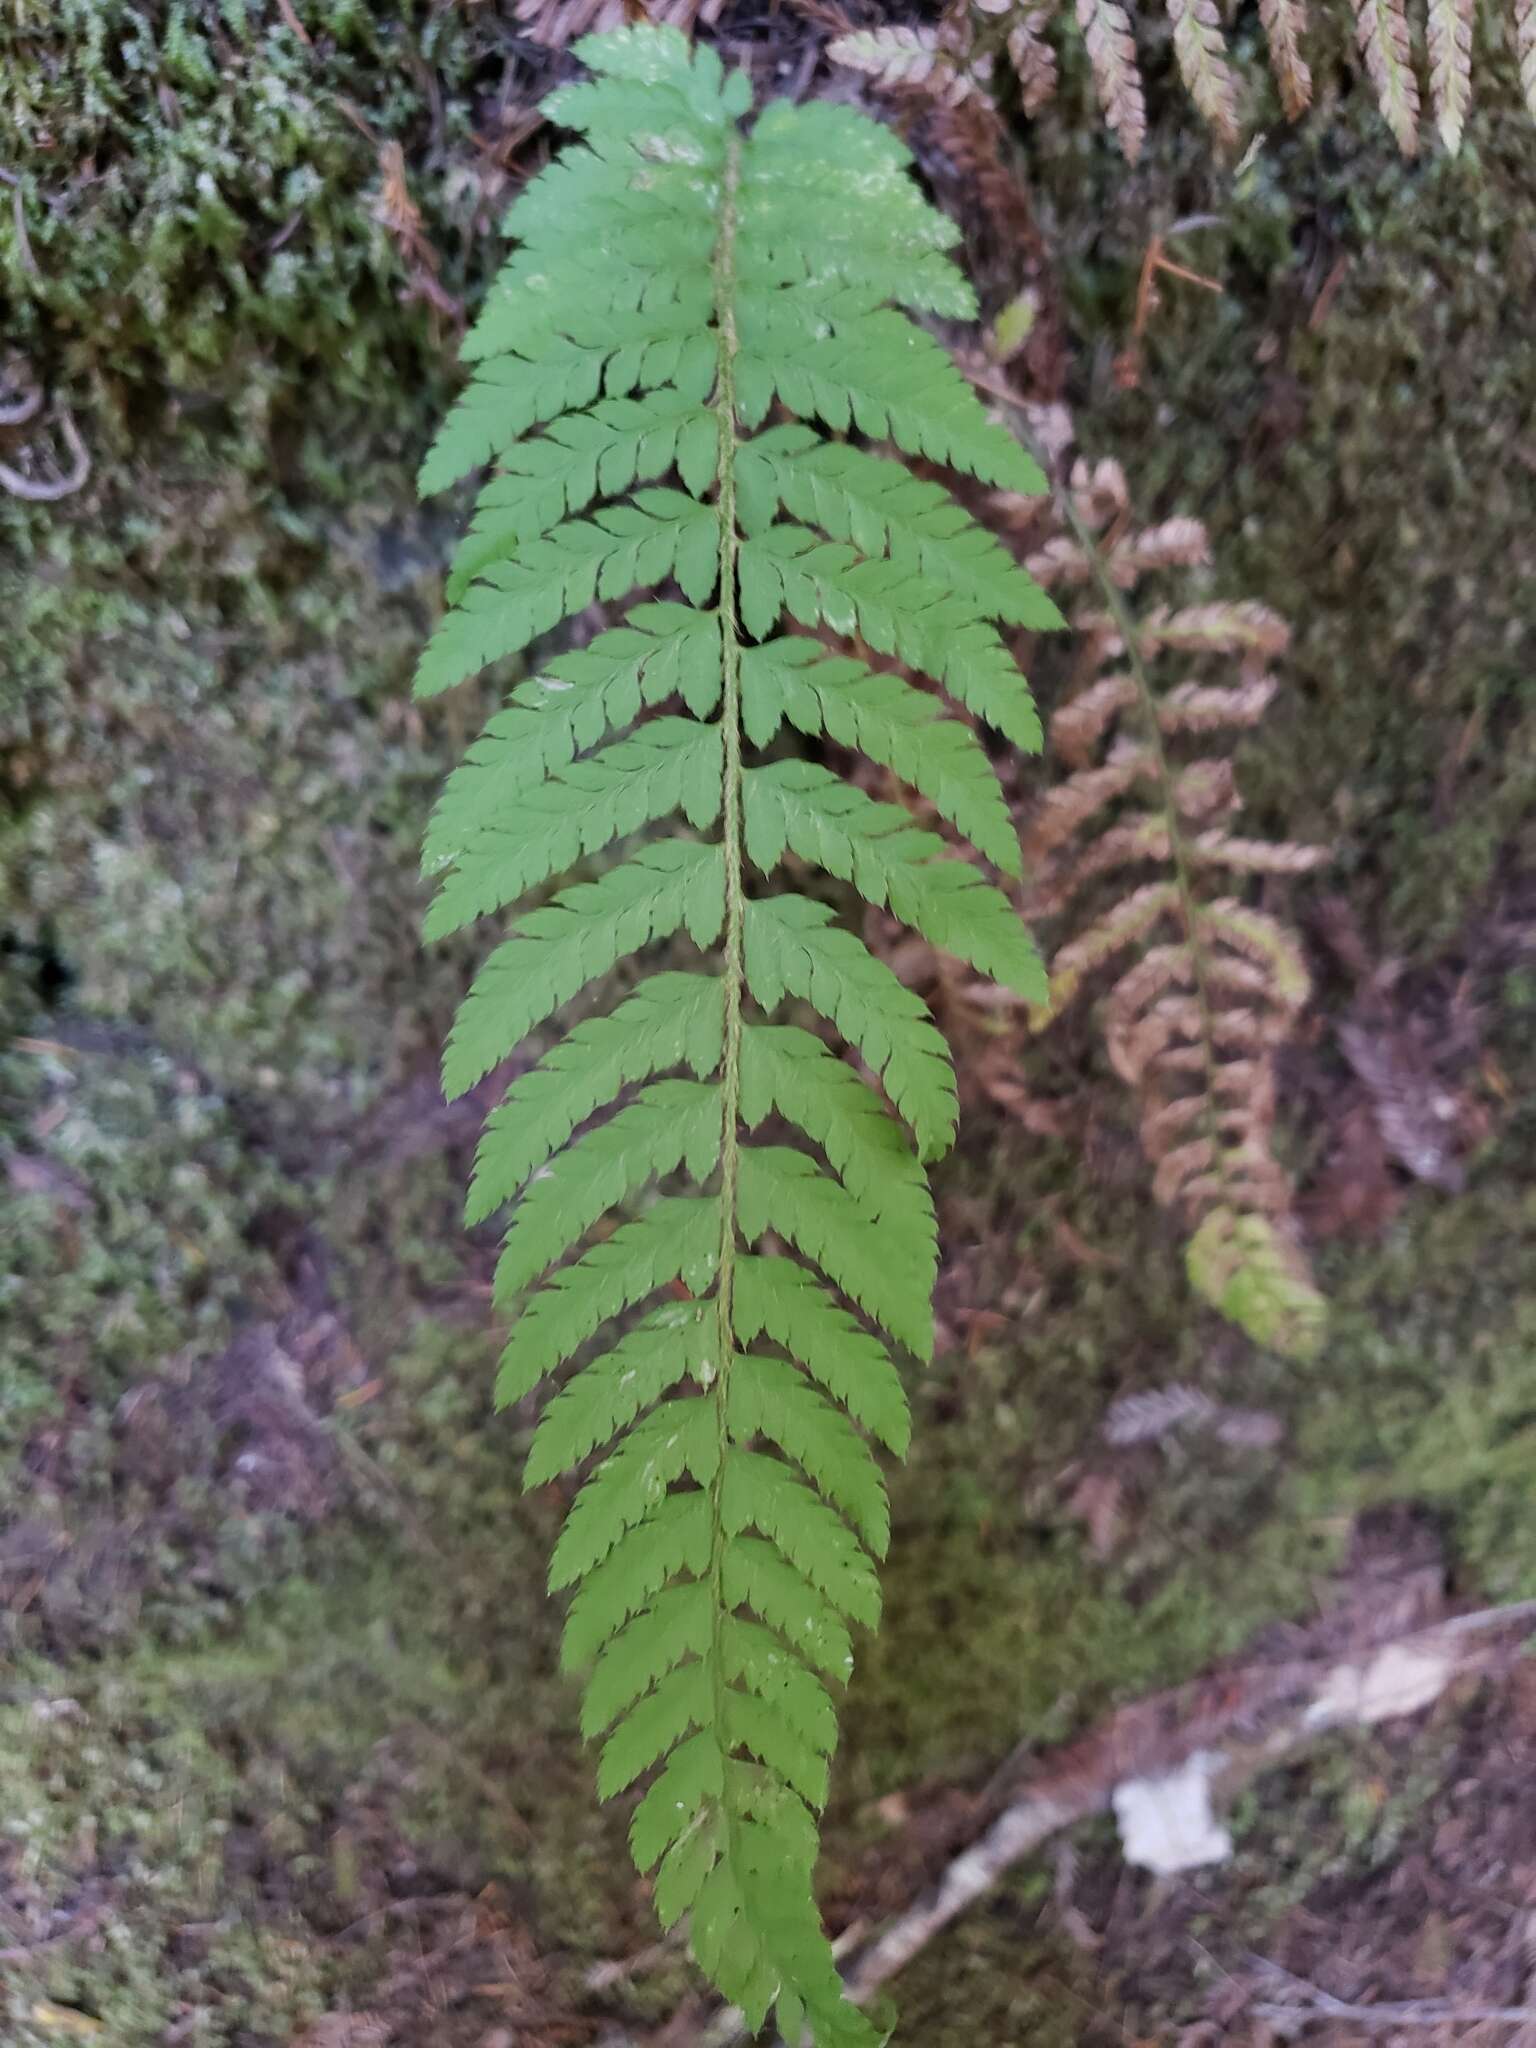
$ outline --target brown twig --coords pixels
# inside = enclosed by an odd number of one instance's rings
[[[1340,1999],[1265,1958],[1254,1957],[1254,1965],[1278,1988],[1295,1993],[1295,2002],[1264,2001],[1249,2008],[1255,2017],[1288,2031],[1321,2019],[1344,2020],[1362,2027],[1430,2027],[1490,2024],[1528,2025],[1536,2021],[1536,2006],[1492,2006],[1464,2004],[1444,1999],[1419,1999],[1360,2006]]]
[[[302,45],[313,51],[313,39],[295,11],[291,0],[277,0],[278,9],[286,25],[290,28]]]
[[[1535,1600],[1471,1612],[1362,1647],[1352,1655],[1308,1658],[1246,1667],[1123,1707],[1086,1737],[1041,1762],[1031,1783],[1000,1812],[981,1836],[950,1862],[935,1886],[885,1930],[844,1975],[849,1999],[860,2006],[919,1954],[953,1919],[992,1889],[1006,1871],[1062,1830],[1111,1809],[1117,1788],[1132,1779],[1164,1776],[1182,1767],[1195,1753],[1220,1745],[1224,1760],[1218,1784],[1230,1791],[1248,1778],[1340,1727],[1368,1725],[1423,1708],[1455,1678],[1487,1667],[1494,1653],[1484,1639],[1495,1631],[1516,1628],[1525,1636],[1536,1630]],[[746,2037],[739,2013],[721,2010],[692,2038],[696,2048],[728,2048]],[[1257,1738],[1239,1734],[1262,1717],[1271,1725]],[[1404,1689],[1393,1696],[1392,1684],[1398,1673]],[[1451,2007],[1442,2017],[1471,2017]]]

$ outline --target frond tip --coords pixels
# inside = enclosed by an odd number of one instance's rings
[[[577,49],[594,76],[555,95],[547,111],[582,138],[527,186],[507,217],[515,251],[465,345],[476,372],[422,468],[427,489],[494,462],[449,578],[449,609],[422,658],[416,689],[427,697],[526,650],[579,612],[628,611],[516,683],[448,784],[427,832],[428,936],[457,932],[554,884],[550,899],[518,911],[466,994],[443,1060],[447,1093],[471,1089],[568,1004],[641,955],[639,982],[514,1073],[482,1136],[466,1213],[476,1222],[511,1204],[495,1298],[516,1313],[496,1381],[499,1406],[520,1405],[575,1362],[537,1421],[524,1479],[532,1487],[593,1459],[554,1549],[549,1581],[571,1592],[563,1661],[590,1670],[582,1716],[604,1797],[641,1785],[629,1834],[666,1925],[687,1913],[694,1956],[751,2023],[830,2048],[875,2048],[876,2030],[846,2001],[812,1896],[816,1833],[854,1626],[875,1624],[889,1516],[872,1442],[903,1452],[910,1425],[896,1355],[930,1350],[936,1227],[923,1169],[953,1138],[956,1089],[944,1043],[923,1005],[820,899],[771,888],[782,867],[815,868],[1033,1002],[1046,998],[1045,973],[1006,896],[948,839],[808,758],[748,759],[787,728],[869,756],[1004,875],[1019,872],[1018,842],[985,747],[910,670],[1019,745],[1038,746],[1040,726],[1001,629],[1058,623],[1054,604],[946,489],[865,443],[880,441],[1015,493],[1040,489],[1040,473],[901,307],[965,317],[972,295],[946,256],[954,231],[921,200],[896,139],[844,107],[770,105],[747,134],[748,81],[668,29],[630,29],[590,38]],[[771,1021],[788,998],[827,1030]],[[694,953],[646,977],[656,948]]]

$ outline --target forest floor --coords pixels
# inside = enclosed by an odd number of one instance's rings
[[[402,9],[410,48],[370,49],[340,0],[299,11],[336,32],[201,70],[163,39],[177,121],[154,141],[170,161],[198,133],[200,94],[240,131],[226,98],[259,72],[288,177],[252,359],[224,382],[205,335],[184,357],[126,296],[109,332],[79,313],[62,256],[35,221],[32,362],[79,393],[89,491],[53,508],[0,503],[0,592],[13,622],[1,777],[0,1164],[9,1178],[0,1276],[0,2037],[17,2048],[685,2047],[691,1982],[596,1802],[543,1561],[563,1505],[558,1488],[523,1496],[525,1417],[492,1415],[491,1243],[458,1221],[481,1101],[443,1109],[436,1050],[470,951],[418,951],[415,844],[435,787],[489,694],[423,714],[405,696],[453,520],[414,509],[408,483],[426,428],[450,383],[442,307],[422,284],[422,243],[380,221],[381,138],[397,134],[444,255],[441,292],[473,292],[491,251],[469,169],[498,197],[527,135],[522,62],[475,44],[491,9]],[[1176,1228],[1151,1203],[1131,1113],[1085,1029],[997,1047],[1070,1142],[982,1094],[969,1103],[959,1153],[939,1169],[945,1339],[914,1385],[915,1450],[895,1475],[886,1624],[863,1649],[843,1721],[823,1876],[829,1924],[873,1929],[931,1882],[1022,1774],[1120,1707],[1204,1676],[1468,1607],[1536,1597],[1536,231],[1529,225],[1531,138],[1492,72],[1489,113],[1458,162],[1403,166],[1339,79],[1327,117],[1275,135],[1235,181],[1154,77],[1154,141],[1133,174],[1084,123],[1080,81],[1022,140],[1066,310],[1066,385],[1082,447],[1122,462],[1142,518],[1193,514],[1208,523],[1214,593],[1263,600],[1295,629],[1285,691],[1238,755],[1251,829],[1329,845],[1336,858],[1273,899],[1300,930],[1317,980],[1285,1072],[1285,1139],[1330,1325],[1305,1364],[1251,1346],[1190,1294]],[[1259,2042],[1296,2032],[1310,1987],[1349,2006],[1450,2001],[1536,2011],[1536,1682],[1519,1662],[1454,1683],[1429,1711],[1313,1744],[1256,1778],[1227,1815],[1231,1858],[1181,1877],[1128,1868],[1107,1819],[1023,1861],[892,1985],[902,2040],[921,2045]],[[1175,219],[1212,214],[1183,257],[1220,292],[1165,283],[1133,389],[1116,370],[1146,249]],[[1306,2021],[1305,2039],[1510,2042],[1511,2023]],[[1218,1407],[1129,1445],[1105,1437],[1115,1403],[1196,1389]],[[344,273],[346,306],[316,295],[301,344],[285,256]],[[314,112],[310,66],[331,64],[366,134]],[[994,309],[1017,280],[978,233],[971,252]],[[338,222],[283,236],[290,205],[335,207]],[[74,258],[119,258],[74,219]],[[1367,1073],[1349,1047],[1361,1025],[1384,1051]],[[236,318],[216,279],[195,309]]]

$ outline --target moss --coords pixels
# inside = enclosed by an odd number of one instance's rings
[[[21,0],[0,26],[0,123],[16,196],[2,272],[14,313],[10,341],[71,383],[111,387],[127,427],[135,404],[171,395],[193,409],[248,403],[252,376],[270,393],[319,367],[337,393],[388,406],[396,381],[430,368],[427,322],[398,303],[402,269],[378,209],[381,146],[397,140],[417,169],[417,201],[456,286],[473,273],[464,260],[499,193],[499,173],[476,144],[477,93],[503,81],[504,57],[494,33],[460,13],[410,1],[385,13],[354,0],[320,0],[304,10],[310,41],[218,1]]]

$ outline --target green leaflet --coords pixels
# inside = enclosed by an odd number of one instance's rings
[[[733,1308],[734,1327],[741,1344],[748,1345],[761,1334],[780,1346],[850,1411],[853,1418],[898,1455],[904,1455],[910,1438],[910,1416],[900,1379],[881,1342],[865,1330],[815,1277],[789,1259],[751,1256],[737,1260]]]
[[[886,907],[938,947],[961,958],[1031,1002],[1045,1002],[1049,985],[1042,963],[1007,900],[967,864],[943,859],[943,842],[918,828],[902,808],[878,803],[816,763],[791,759],[748,771],[743,779],[743,819],[748,857],[768,871],[790,851],[848,882],[875,906]]]
[[[742,1155],[737,1217],[743,1237],[751,1244],[773,1229],[818,1264],[831,1281],[915,1354],[926,1359],[932,1347],[929,1268],[925,1261],[915,1275],[908,1264],[893,1258],[890,1234],[871,1224],[848,1193],[802,1152],[779,1146],[758,1146]]]
[[[939,702],[895,675],[874,673],[854,658],[828,655],[814,640],[787,635],[748,649],[742,658],[744,731],[755,744],[766,745],[786,719],[801,732],[826,736],[892,770],[1003,871],[1017,877],[1022,869],[1018,840],[997,776],[975,734],[961,721],[941,716]]]
[[[461,765],[451,773],[424,839],[422,868],[429,876],[451,861],[476,832],[503,819],[513,792],[532,786],[604,737],[611,728],[629,724],[641,710],[677,693],[698,718],[706,717],[719,703],[720,647],[717,617],[672,603],[635,606],[625,626],[602,633],[588,647],[557,656],[540,675],[516,685],[505,708],[493,716]]]
[[[923,1283],[931,1288],[936,1257],[935,1223],[925,1175],[895,1124],[849,1066],[836,1058],[819,1038],[795,1026],[748,1025],[742,1035],[740,1069],[742,1123],[753,1129],[775,1109],[824,1151],[869,1222],[889,1220],[907,1247],[927,1246]]]
[[[568,414],[551,422],[546,434],[516,444],[502,453],[502,470],[482,488],[471,527],[454,558],[447,585],[449,601],[456,601],[473,578],[497,560],[515,558],[520,548],[601,497],[616,495],[637,482],[661,477],[677,462],[690,489],[712,477],[717,464],[718,428],[711,410],[673,390],[662,390],[641,399],[607,399],[587,413]]]
[[[449,780],[425,838],[429,937],[450,934],[555,882],[551,900],[518,913],[472,982],[444,1053],[444,1090],[460,1095],[629,956],[685,939],[709,958],[649,974],[513,1074],[480,1143],[465,1214],[477,1223],[511,1202],[495,1297],[515,1314],[496,1382],[498,1405],[521,1403],[557,1374],[533,1431],[524,1483],[536,1489],[591,1461],[550,1560],[551,1587],[571,1590],[562,1661],[590,1669],[582,1711],[604,1797],[639,1784],[630,1841],[665,1925],[687,1914],[693,1955],[750,2022],[826,2048],[876,2048],[878,2031],[845,2001],[811,1891],[817,1829],[854,1625],[874,1626],[890,1517],[871,1439],[900,1453],[910,1432],[904,1386],[878,1329],[922,1360],[931,1348],[936,1229],[922,1166],[951,1142],[957,1103],[945,1045],[923,1005],[825,904],[794,893],[749,894],[748,868],[808,863],[1026,997],[1044,995],[1039,963],[1005,896],[931,831],[808,760],[745,761],[787,726],[878,762],[1004,874],[1019,873],[1017,841],[999,783],[975,732],[920,686],[777,623],[859,641],[918,672],[1021,747],[1038,745],[1038,722],[998,628],[1056,624],[1051,601],[945,488],[875,448],[826,439],[817,423],[1022,492],[1042,480],[933,339],[896,308],[969,318],[974,296],[947,256],[957,234],[922,198],[899,140],[847,107],[770,105],[745,133],[749,81],[674,31],[633,28],[578,44],[591,76],[554,94],[545,111],[580,137],[521,191],[506,220],[517,245],[466,340],[474,373],[422,468],[428,490],[493,461],[448,580],[448,611],[421,658],[416,691],[427,697],[527,649],[567,619],[604,604],[612,622],[517,681]],[[663,829],[592,880],[569,877],[618,840]],[[856,1048],[875,1089],[831,1041]],[[759,428],[777,403],[799,421]]]
[[[651,1312],[608,1352],[588,1364],[544,1406],[524,1470],[524,1486],[528,1489],[552,1480],[617,1435],[686,1375],[700,1379],[713,1339],[713,1326],[697,1303],[672,1301]]]
[[[466,1207],[466,1222],[478,1222],[517,1192],[532,1173],[564,1145],[584,1119],[618,1095],[625,1085],[682,1064],[702,1079],[717,1067],[724,1042],[720,984],[701,976],[666,974],[654,976],[608,1016],[593,1017],[576,1025],[535,1067],[513,1079],[503,1103],[489,1116],[476,1157],[474,1178]]]
[[[913,477],[902,464],[844,443],[825,442],[803,425],[771,427],[743,449],[739,464],[739,487],[744,508],[749,496],[766,507],[778,504],[800,521],[820,527],[830,540],[850,542],[866,558],[883,555],[968,605],[975,617],[1037,627],[1054,623],[1055,608],[1034,581],[987,530],[976,523],[940,485]],[[748,533],[761,529],[743,510],[743,524]]]
[[[805,625],[823,624],[844,635],[859,634],[875,651],[893,655],[942,680],[952,695],[1023,749],[1037,752],[1041,739],[1038,717],[1011,657],[994,629],[974,618],[964,600],[955,598],[918,571],[905,570],[890,558],[866,559],[844,544],[821,541],[805,528],[781,523],[744,542],[741,551],[742,622],[759,637],[770,633],[784,610]]]
[[[638,1424],[585,1485],[567,1516],[549,1565],[549,1583],[553,1590],[582,1580],[614,1549],[627,1530],[646,1519],[684,1472],[704,1486],[713,1478],[721,1456],[714,1403],[703,1395],[663,1403]]]
[[[678,809],[698,829],[713,823],[720,804],[720,742],[718,728],[683,719],[661,718],[597,754],[553,769],[545,782],[518,791],[518,802],[461,837],[452,872],[444,881],[423,925],[427,939],[444,936],[512,901],[605,846]],[[441,828],[443,840],[453,831],[451,818]]]
[[[639,585],[655,586],[674,575],[690,601],[701,605],[714,586],[718,546],[715,513],[680,491],[657,488],[638,493],[633,503],[602,508],[590,518],[570,520],[523,544],[512,559],[491,561],[448,613],[419,661],[415,694],[429,697],[463,680],[494,661],[522,650],[534,639],[600,597],[620,596]]]
[[[845,1514],[869,1549],[882,1556],[889,1539],[889,1518],[884,1485],[871,1454],[851,1424],[789,1364],[765,1357],[756,1360],[750,1372],[733,1372],[727,1399],[727,1423],[733,1437],[745,1442],[760,1433],[800,1467],[833,1505]]]
[[[690,1293],[698,1294],[713,1281],[718,1261],[719,1202],[711,1197],[675,1197],[657,1202],[645,1215],[623,1225],[571,1265],[554,1274],[521,1312],[501,1357],[496,1387],[497,1404],[502,1407],[522,1398],[612,1318],[654,1294],[667,1283],[679,1279]]]
[[[764,1010],[774,1010],[787,994],[805,1001],[859,1049],[913,1129],[920,1159],[940,1158],[952,1142],[957,1113],[954,1080],[945,1045],[921,1000],[904,988],[886,964],[874,958],[853,935],[835,926],[829,907],[799,896],[780,896],[747,903],[744,920],[744,962],[747,987]]]
[[[610,1210],[648,1182],[684,1164],[693,1179],[703,1181],[718,1162],[721,1136],[720,1086],[696,1081],[664,1080],[650,1085],[608,1121],[568,1145],[531,1181],[516,1208],[496,1274],[495,1296],[503,1306],[591,1229]]]
[[[550,905],[521,917],[512,937],[491,955],[465,998],[449,1040],[444,1061],[444,1091],[450,1100],[465,1092],[545,1018],[627,954],[685,927],[698,945],[706,945],[718,934],[724,914],[724,880],[719,848],[685,842],[664,842],[641,850],[629,864],[561,892]]]

